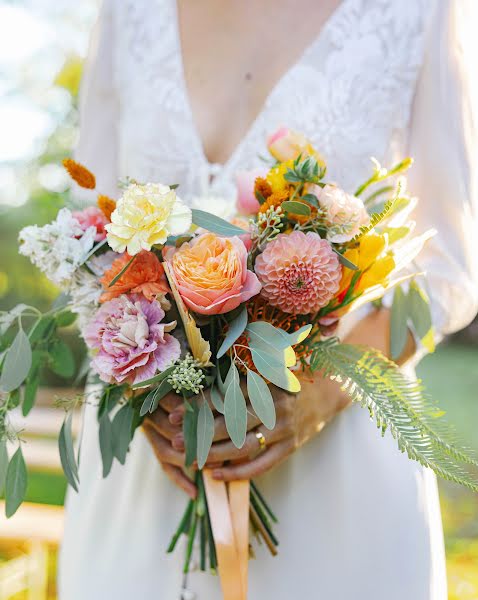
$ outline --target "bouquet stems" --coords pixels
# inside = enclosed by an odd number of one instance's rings
[[[217,573],[217,557],[202,472],[197,470],[195,481],[198,491],[196,499],[190,499],[166,552],[170,553],[175,550],[177,543],[182,534],[187,535],[187,542],[183,570],[186,575],[191,570],[195,540],[198,538],[199,545],[199,570]],[[277,523],[277,519],[255,484],[251,481],[250,496],[250,521],[257,538],[265,543],[272,555],[276,555],[279,542],[273,531],[273,524]]]

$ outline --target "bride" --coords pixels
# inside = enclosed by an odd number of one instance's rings
[[[474,132],[465,74],[467,37],[460,30],[470,17],[472,0],[242,0],[104,0],[82,88],[80,139],[76,156],[98,174],[98,189],[113,195],[118,178],[130,176],[139,180],[180,184],[180,196],[192,204],[198,195],[210,197],[210,210],[229,211],[237,169],[260,167],[266,136],[282,124],[306,134],[327,160],[329,178],[352,190],[370,171],[370,155],[386,165],[408,154],[416,158],[409,186],[421,199],[416,229],[436,228],[439,233],[425,250],[419,269],[427,272],[436,330],[440,336],[466,326],[478,309],[478,288],[474,281],[472,212]],[[383,440],[363,409],[349,406],[333,384],[318,380],[305,386],[299,397],[277,397],[281,416],[276,432],[265,432],[266,451],[248,462],[234,465],[235,450],[221,439],[221,421],[218,416],[214,449],[215,477],[226,480],[255,476],[281,518],[277,534],[283,545],[273,560],[262,547],[250,564],[249,597],[253,600],[290,600],[298,598],[341,600],[445,600],[447,596],[442,528],[435,476],[399,453],[389,435]],[[180,558],[164,552],[193,486],[180,469],[183,453],[180,412],[167,401],[134,439],[125,467],[116,464],[107,480],[102,479],[94,409],[86,408],[80,472],[80,493],[69,493],[59,581],[60,600],[221,599],[218,577],[196,571],[183,581]],[[384,309],[344,319],[340,337],[387,351],[388,311]],[[411,337],[403,361],[413,362],[418,352]],[[251,423],[249,442],[253,450],[256,423]]]

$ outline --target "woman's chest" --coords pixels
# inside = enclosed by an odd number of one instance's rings
[[[231,189],[235,171],[260,165],[265,136],[282,124],[305,133],[326,158],[331,178],[339,179],[344,186],[352,186],[367,174],[371,155],[384,161],[396,147],[403,152],[415,84],[422,59],[425,33],[425,0],[406,2],[406,12],[399,0],[346,0],[325,24],[321,32],[300,57],[272,87],[256,117],[224,166],[212,166],[207,160],[193,116],[185,82],[174,0],[124,0],[117,14],[115,50],[116,78],[121,105],[119,151],[120,174],[145,179],[180,183],[186,195],[199,192],[212,170],[216,175],[214,187],[223,194]]]

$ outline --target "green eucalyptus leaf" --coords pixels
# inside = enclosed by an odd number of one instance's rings
[[[43,341],[47,341],[51,335],[56,329],[57,324],[55,318],[51,316],[43,316],[33,325],[28,334],[30,341],[32,345],[38,342]]]
[[[227,387],[225,383],[225,379],[226,379],[229,372],[232,362],[230,359],[226,359],[229,361],[229,367],[227,375],[226,373],[226,377],[223,381],[221,374],[220,364],[218,364],[217,369],[217,386],[220,392],[224,395],[226,391]]]
[[[275,427],[276,421],[276,413],[273,398],[269,387],[262,377],[253,371],[247,368],[247,386],[248,396],[255,413],[264,425],[266,427],[271,430]]]
[[[78,470],[73,446],[72,427],[72,413],[70,413],[63,422],[60,432],[58,441],[60,458],[63,470],[68,482],[75,491],[78,491],[78,481],[79,483]]]
[[[8,466],[9,460],[7,449],[6,438],[0,440],[0,495],[1,497],[4,491],[6,475]]]
[[[283,334],[283,331],[275,327],[270,323],[265,321],[255,321],[248,324],[246,330],[252,344],[263,344],[272,345],[280,349],[284,349],[291,345],[288,340]]]
[[[244,235],[245,231],[242,229],[229,223],[223,219],[205,211],[197,209],[192,209],[192,222],[197,226],[219,235],[228,237],[233,236]]]
[[[288,345],[293,346],[299,344],[305,340],[308,336],[312,328],[312,324],[307,324],[309,325],[305,325],[296,331],[289,333],[281,329],[277,329],[281,334]]]
[[[56,323],[58,327],[67,327],[71,325],[75,322],[77,318],[76,314],[70,311],[64,311],[56,315]]]
[[[136,389],[140,388],[147,387],[154,384],[154,383],[158,383],[167,378],[172,372],[175,368],[175,365],[172,365],[162,372],[149,379],[132,385],[130,389]]]
[[[206,462],[214,437],[214,417],[207,401],[204,401],[199,410],[197,424],[197,454],[198,468],[202,469]]]
[[[226,391],[224,403],[224,413],[226,428],[233,443],[237,448],[241,448],[245,442],[247,430],[247,408],[245,398],[240,386],[239,375],[236,367],[233,365],[234,368],[232,377]]]
[[[121,464],[125,463],[129,446],[133,436],[132,427],[133,417],[134,411],[130,403],[128,402],[117,412],[112,421],[112,431],[113,453]]]
[[[173,390],[172,386],[167,380],[163,379],[157,389],[155,394],[154,394],[152,403],[149,412],[152,413],[157,409],[160,401],[163,397]]]
[[[277,360],[268,353],[262,350],[254,348],[251,352],[253,362],[259,373],[269,381],[279,387],[287,391],[296,393],[300,391],[300,383],[296,376],[282,363]]]
[[[114,457],[113,440],[112,425],[108,413],[105,411],[99,420],[99,442],[102,460],[103,470],[103,478],[107,477],[112,467]]]
[[[224,402],[221,394],[217,387],[214,386],[210,388],[210,393],[211,401],[214,407],[219,413],[224,414]]]
[[[20,329],[14,339],[12,344],[9,349],[4,360],[2,371],[0,378],[0,389],[5,392],[11,392],[20,386],[24,381],[28,375],[32,362],[32,352],[29,339],[23,330]]]
[[[429,298],[424,290],[418,285],[416,281],[412,281],[408,293],[408,306],[409,316],[413,324],[415,330],[422,342],[429,352],[433,352],[435,348],[434,335]]]
[[[63,378],[68,378],[73,376],[75,372],[75,362],[73,354],[69,346],[62,340],[56,340],[49,351],[50,359],[49,365],[52,371]]]
[[[302,196],[301,195],[301,200],[302,200],[317,207],[319,206],[319,204],[318,199],[316,195],[311,193],[309,193]]]
[[[358,271],[359,267],[353,263],[342,254],[339,252],[333,247],[332,248],[333,252],[334,251],[338,258],[340,263],[347,268],[351,270]]]
[[[34,405],[39,384],[41,361],[43,356],[43,352],[34,349],[32,356],[32,365],[28,376],[26,380],[25,385],[22,406],[22,412],[23,416],[27,416]]]
[[[183,432],[185,448],[185,466],[189,468],[196,459],[197,445],[197,432],[198,410],[196,402],[192,403],[186,403],[186,409],[183,421]]]
[[[17,448],[8,465],[5,483],[5,510],[7,518],[11,517],[17,510],[21,504],[25,496],[27,485],[27,471],[21,447]]]
[[[295,201],[286,201],[281,204],[281,208],[286,212],[292,213],[298,215],[308,216],[312,213],[309,205],[303,202]]]
[[[229,327],[226,335],[218,350],[217,354],[217,358],[221,358],[225,353],[236,341],[244,331],[247,325],[248,317],[247,309],[244,305],[241,310],[237,316],[229,323]]]
[[[392,358],[396,360],[401,356],[405,348],[408,334],[408,328],[407,324],[408,320],[408,316],[407,297],[400,285],[395,288],[391,310],[390,327],[390,353]]]

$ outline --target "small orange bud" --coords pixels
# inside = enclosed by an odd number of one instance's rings
[[[99,208],[108,220],[111,220],[111,213],[115,210],[116,206],[116,201],[111,198],[105,195],[99,195],[97,200],[97,204]]]
[[[72,159],[63,159],[63,165],[68,172],[71,178],[81,187],[89,189],[94,189],[96,185],[96,180],[94,175],[85,167]]]

